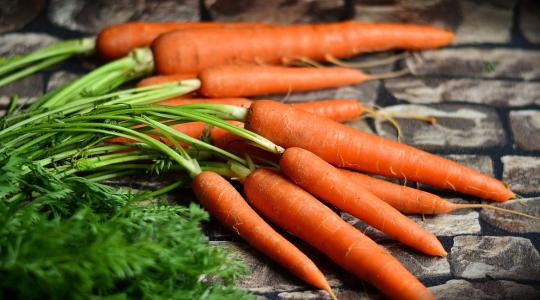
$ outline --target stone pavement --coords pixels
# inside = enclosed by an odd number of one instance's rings
[[[282,96],[287,102],[336,97],[354,97],[366,104],[387,107],[386,110],[405,115],[414,113],[435,116],[438,121],[435,125],[408,119],[399,119],[404,135],[402,141],[458,161],[503,180],[525,199],[510,201],[499,206],[540,216],[540,2],[532,0],[429,0],[423,1],[389,0],[384,1],[306,0],[245,1],[227,0],[160,0],[111,1],[55,0],[9,1],[0,1],[0,55],[10,55],[27,51],[61,39],[90,35],[113,23],[137,20],[175,20],[258,21],[294,23],[340,20],[350,18],[365,21],[411,22],[448,27],[457,33],[456,44],[448,48],[417,53],[394,65],[367,70],[375,72],[402,68],[405,64],[413,71],[411,76],[330,90]],[[484,209],[462,211],[434,217],[413,216],[414,220],[439,236],[449,254],[446,258],[431,258],[401,246],[381,233],[349,215],[342,214],[343,218],[378,241],[391,252],[441,299],[540,299],[540,223]],[[246,263],[250,274],[240,279],[238,285],[254,292],[262,299],[327,299],[326,295],[307,286],[267,259],[215,223],[211,222],[203,227],[214,244],[225,246]],[[77,58],[65,64],[32,76],[0,89],[0,107],[5,107],[10,96],[16,94],[30,102],[47,90],[81,74],[97,63],[91,59]],[[375,290],[345,272],[304,243],[289,237],[316,262],[327,276],[339,299],[382,299]],[[349,125],[395,139],[395,130],[380,120],[357,120]],[[425,187],[453,201],[477,203],[478,199]],[[154,187],[160,184],[159,180],[136,185],[136,179],[128,178],[121,183],[138,187]],[[354,60],[370,59],[382,55],[368,55]],[[175,198],[186,198],[177,192]]]

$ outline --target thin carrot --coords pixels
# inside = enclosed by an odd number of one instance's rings
[[[343,220],[339,216],[308,193],[278,174],[269,170],[259,169],[249,174],[244,183],[244,191],[249,203],[263,215],[282,228],[290,232],[313,246],[348,271],[375,286],[381,292],[391,299],[435,299],[429,290],[401,265],[399,261],[382,248],[351,225]]]
[[[268,66],[244,65],[221,65],[203,69],[198,76],[202,83],[199,93],[204,96],[214,98],[236,97],[253,96],[322,89],[339,87],[344,85],[357,84],[364,81],[377,78],[378,77],[368,75],[357,69],[334,67],[330,68],[296,67]]]
[[[397,184],[363,174],[354,171],[343,169],[339,169],[342,174],[348,178],[348,180],[354,182],[368,190],[382,200],[386,202],[398,210],[404,213],[417,214],[445,214],[460,209],[481,208],[492,209],[522,216],[529,218],[537,219],[540,218],[523,213],[487,204],[479,204],[453,203],[431,193],[403,185]]]
[[[287,105],[273,101],[261,100],[253,103],[249,109],[245,124],[246,129],[253,131],[284,147],[299,147],[311,151],[326,161],[336,166],[348,168],[386,176],[420,182],[441,188],[453,190],[496,201],[505,201],[515,196],[503,183],[496,179],[447,159],[429,153],[410,146],[374,135],[362,132],[325,118],[299,110]]]
[[[442,245],[434,235],[421,227],[416,223],[382,200],[354,181],[349,180],[347,176],[325,161],[309,151],[292,146],[285,151],[280,160],[280,166],[283,173],[298,185],[319,198],[356,217],[399,241],[424,253],[436,256],[443,256],[447,254]]]
[[[122,57],[126,55],[135,48],[149,46],[153,40],[163,33],[178,30],[198,28],[212,28],[229,27],[233,28],[240,27],[251,27],[255,25],[261,26],[263,24],[257,23],[245,23],[199,22],[130,22],[126,23],[122,23],[110,26],[101,31],[97,38],[96,47],[99,54],[102,58],[110,60]]]
[[[293,273],[298,277],[309,284],[333,294],[330,287],[323,274],[312,261],[295,246],[278,233],[259,216],[245,201],[238,191],[226,180],[216,173],[205,171],[200,173],[194,178],[192,186],[196,196],[203,207],[223,225],[240,236],[251,245]]]
[[[451,43],[454,36],[451,32],[427,26],[400,24],[386,24],[362,23],[355,21],[348,21],[336,23],[309,25],[273,26],[261,26],[240,29],[222,28],[197,29],[169,32],[158,37],[152,44],[156,69],[159,74],[193,74],[211,66],[231,64],[252,64],[256,63],[273,65],[282,64],[284,60],[297,57],[303,57],[319,61],[332,57],[349,57],[364,52],[398,49],[406,49],[415,50],[440,47]]]

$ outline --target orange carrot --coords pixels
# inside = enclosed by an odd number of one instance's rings
[[[237,106],[244,107],[250,107],[252,101],[248,99],[242,98],[223,98],[217,99],[195,98],[175,98],[159,102],[159,104],[163,105],[174,106],[192,104],[221,104]]]
[[[361,185],[355,183],[337,169],[309,151],[294,146],[286,150],[280,160],[280,166],[283,173],[298,185],[319,198],[356,217],[403,243],[427,254],[437,256],[443,256],[447,254],[442,245],[434,235],[403,215],[397,210],[371,193]]]
[[[302,68],[298,67],[266,66],[244,65],[220,65],[203,69],[198,76],[202,83],[199,93],[204,96],[214,98],[253,96],[313,90],[338,87],[346,85],[355,84],[371,79],[372,77],[357,69],[334,67],[322,68],[306,67]]]
[[[327,100],[321,100],[310,102],[305,102],[293,103],[291,104],[294,108],[310,112],[338,122],[343,122],[355,119],[359,117],[369,110],[367,108],[355,99],[331,99]]]
[[[272,101],[261,100],[253,103],[250,108],[246,120],[245,127],[271,140],[278,145],[285,147],[299,147],[311,151],[326,161],[336,166],[348,168],[386,176],[420,182],[441,188],[453,190],[496,201],[505,201],[514,197],[514,193],[498,180],[452,161],[400,143],[374,135],[362,132],[331,120],[306,112],[299,110],[287,105]]]
[[[249,174],[244,183],[244,191],[249,203],[263,215],[282,228],[288,231],[310,244],[345,269],[373,285],[381,292],[391,299],[435,299],[429,290],[401,265],[399,261],[382,248],[351,225],[343,220],[339,216],[308,193],[276,173],[265,169],[259,169]]]
[[[191,137],[196,138],[200,138],[202,133],[204,132],[205,128],[210,127],[206,123],[202,122],[188,122],[186,123],[182,123],[170,125],[170,127]],[[110,143],[131,143],[136,142],[128,138],[120,137],[114,137],[106,140],[106,141]],[[158,136],[150,134],[153,131],[149,131],[149,136],[153,137],[153,138],[161,140],[169,145],[173,144],[168,140],[163,137]],[[142,125],[138,126],[134,126],[133,128],[142,127]]]
[[[96,45],[98,53],[102,58],[110,60],[122,57],[126,55],[135,48],[149,46],[153,40],[163,33],[178,30],[198,28],[212,28],[229,27],[233,28],[240,27],[251,27],[255,25],[260,26],[263,24],[255,23],[231,23],[209,22],[165,22],[161,23],[157,22],[129,22],[127,23],[122,23],[110,26],[101,31],[97,38]]]
[[[215,172],[200,172],[194,179],[192,186],[196,196],[203,207],[223,225],[240,236],[250,244],[309,284],[326,291],[333,295],[330,287],[323,274],[310,259],[263,220],[245,201],[236,189],[226,180]]]
[[[288,59],[298,57],[321,61],[330,57],[349,57],[364,52],[398,49],[405,49],[414,50],[441,47],[452,42],[454,35],[450,32],[428,26],[397,24],[385,24],[363,23],[355,21],[346,21],[337,23],[306,25],[274,26],[260,26],[249,28],[236,29],[232,28],[218,28],[183,30],[166,33],[154,40],[152,47],[156,69],[159,74],[193,74],[211,66],[231,64],[251,64],[258,63],[276,65]]]

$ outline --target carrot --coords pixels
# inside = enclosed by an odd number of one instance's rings
[[[211,66],[231,64],[251,64],[258,63],[275,65],[291,58],[302,57],[320,61],[332,57],[349,57],[364,52],[398,49],[405,49],[414,50],[441,47],[452,42],[454,35],[450,32],[428,26],[397,24],[362,23],[355,21],[310,25],[272,26],[259,26],[251,28],[216,28],[173,31],[160,36],[152,43],[155,65],[159,74],[193,74]]]
[[[361,185],[355,183],[337,169],[309,151],[294,146],[286,150],[280,160],[280,166],[283,173],[295,183],[317,197],[358,218],[403,243],[427,254],[437,256],[446,256],[446,252],[441,244],[434,235],[403,215],[397,210],[371,193]]]
[[[452,161],[400,143],[374,135],[362,132],[325,118],[299,110],[287,105],[272,101],[261,100],[253,103],[249,109],[245,124],[246,129],[253,131],[284,147],[299,147],[311,151],[326,161],[336,166],[348,168],[386,176],[420,182],[441,188],[453,190],[496,201],[505,201],[514,197],[514,193],[498,180]]]
[[[233,28],[240,27],[251,27],[257,24],[259,26],[263,25],[259,23],[243,23],[199,22],[130,22],[126,23],[122,23],[110,26],[102,30],[97,37],[96,46],[98,53],[102,58],[110,60],[119,58],[126,55],[135,48],[149,46],[155,38],[164,33],[176,30],[199,28],[212,28],[229,27]]]
[[[296,67],[266,66],[242,65],[220,65],[203,69],[198,76],[202,83],[199,93],[204,96],[214,98],[253,96],[322,89],[339,87],[345,85],[356,84],[374,78],[357,69],[334,67],[330,68]]]
[[[163,105],[174,106],[192,104],[221,104],[237,106],[244,107],[250,107],[252,101],[248,99],[244,98],[222,98],[218,99],[196,98],[175,98],[159,102],[159,104]]]
[[[481,208],[492,209],[508,213],[515,214],[534,219],[539,219],[537,217],[516,211],[494,206],[487,204],[474,204],[452,203],[434,194],[406,186],[397,184],[356,172],[344,169],[339,169],[341,173],[354,183],[366,189],[401,212],[413,214],[445,214],[460,209]]]
[[[244,183],[244,191],[249,203],[263,215],[282,228],[288,231],[310,244],[345,269],[373,285],[389,298],[394,299],[435,299],[429,290],[401,265],[399,261],[382,248],[351,225],[343,220],[339,216],[308,193],[275,172],[264,169],[259,169],[249,174]]]
[[[330,287],[323,274],[311,260],[295,246],[278,233],[259,216],[245,201],[236,189],[227,181],[217,173],[205,171],[200,173],[194,178],[192,186],[196,196],[203,207],[224,226],[233,231],[254,247],[293,273],[307,283],[328,292],[333,295]]]
[[[182,123],[170,125],[170,127],[191,137],[200,139],[201,135],[208,126],[205,122],[188,122],[186,123]],[[110,143],[131,143],[136,142],[128,138],[120,137],[114,137],[106,140],[106,141]],[[170,146],[172,143],[166,139],[162,137],[150,134],[148,135],[156,139],[160,139]],[[134,128],[140,127],[142,126],[134,126]]]
[[[328,100],[321,100],[310,102],[306,102],[292,103],[291,105],[295,108],[316,114],[338,122],[349,121],[360,117],[363,113],[371,111],[355,99],[330,99]]]

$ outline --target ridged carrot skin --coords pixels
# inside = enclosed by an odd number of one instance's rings
[[[319,115],[338,122],[343,122],[352,120],[360,117],[364,113],[366,112],[366,107],[355,99],[331,99],[327,100],[321,100],[310,102],[291,103],[293,107]]]
[[[282,176],[270,170],[258,169],[249,175],[244,183],[244,191],[248,201],[258,211],[274,223],[305,241],[326,255],[336,263],[348,271],[373,285],[382,293],[392,299],[434,299],[430,291],[402,266],[398,260],[339,216],[308,193]]]
[[[514,197],[514,193],[507,188],[501,181],[447,159],[432,154],[401,143],[363,132],[328,119],[292,107],[278,102],[263,100],[252,103],[245,124],[246,129],[253,131],[271,140],[282,147],[299,147],[311,151],[326,161],[336,166],[348,168],[386,176],[424,183],[440,188],[449,189],[495,201],[505,201]]]
[[[194,178],[192,186],[196,196],[203,207],[223,225],[240,236],[251,245],[278,263],[309,284],[323,290],[330,291],[330,287],[323,274],[312,261],[295,246],[278,233],[259,216],[246,202],[240,194],[227,180],[215,173],[206,171],[200,173]]]
[[[307,25],[273,26],[262,26],[239,29],[223,28],[195,29],[187,31],[176,31],[163,34],[152,43],[152,47],[156,69],[159,74],[197,74],[206,67],[219,65],[244,64],[264,64],[277,65],[288,59],[300,57],[321,61],[330,56],[339,58],[352,56],[364,52],[398,49],[416,50],[441,47],[451,43],[454,36],[451,32],[427,26],[400,24],[386,24],[362,23],[355,21],[348,21],[335,23]]]
[[[135,48],[149,46],[155,38],[164,33],[176,30],[180,30],[197,28],[244,27],[250,27],[257,23],[232,23],[210,22],[128,22],[110,26],[102,30],[97,37],[96,46],[98,52],[101,57],[108,60],[116,59],[126,55]]]
[[[314,154],[301,148],[291,147],[285,151],[280,160],[280,166],[283,173],[295,183],[317,197],[358,218],[397,240],[428,255],[443,256],[447,254],[442,245],[434,235],[403,215],[399,211],[370,192],[361,185],[359,185],[337,169]]]
[[[173,106],[193,104],[221,104],[245,107],[247,108],[251,106],[252,101],[248,99],[242,98],[222,98],[218,99],[198,98],[175,98],[159,102],[159,104],[164,105]]]
[[[315,90],[339,87],[352,84],[357,84],[369,79],[370,77],[358,69],[335,67],[322,68],[306,67],[293,67],[250,65],[217,65],[219,66],[210,67],[203,69],[198,76],[202,83],[199,93],[204,96],[214,98],[255,96],[293,92]]]

